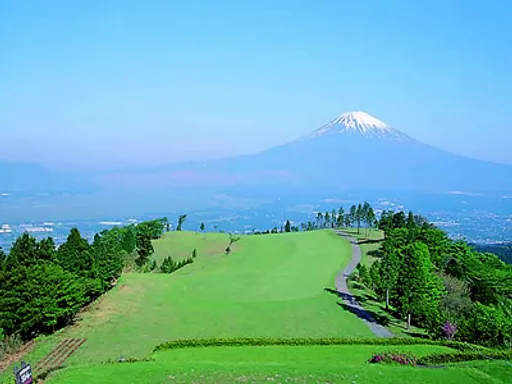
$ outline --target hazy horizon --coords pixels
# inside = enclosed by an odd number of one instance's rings
[[[0,5],[0,45],[6,59],[0,62],[0,82],[4,91],[0,95],[0,160],[42,164],[50,168],[90,170],[122,166],[149,165],[253,153],[293,140],[322,126],[346,111],[363,110],[422,142],[461,155],[489,161],[512,164],[510,110],[512,48],[508,48],[512,27],[508,20],[512,5],[505,1],[492,1],[467,7],[463,1],[434,1],[424,5],[403,1],[376,2],[270,2],[153,2],[149,5],[132,1],[120,3],[45,1],[8,2]]]

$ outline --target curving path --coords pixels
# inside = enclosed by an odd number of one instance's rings
[[[367,311],[359,304],[358,304],[353,295],[350,291],[347,284],[347,279],[350,274],[354,272],[361,259],[361,250],[357,243],[357,240],[340,231],[334,231],[339,235],[345,238],[351,243],[352,251],[352,258],[349,264],[336,278],[336,289],[338,294],[345,302],[349,310],[359,316],[377,337],[389,338],[394,336],[390,331],[380,324],[378,324],[371,314]]]

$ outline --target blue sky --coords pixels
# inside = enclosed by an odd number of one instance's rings
[[[345,111],[364,110],[421,141],[447,150],[479,158],[511,163],[512,65],[512,1],[344,1],[340,0],[178,1],[0,1],[0,158],[39,162],[54,168],[98,168],[122,164],[159,163],[194,158],[254,152],[295,138],[313,130]]]

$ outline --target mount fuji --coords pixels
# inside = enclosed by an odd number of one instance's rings
[[[158,167],[119,177],[115,180],[126,186],[140,185],[170,188],[189,187],[234,187],[268,191],[320,189],[327,189],[332,192],[348,189],[396,189],[426,192],[470,191],[475,192],[512,192],[512,165],[493,163],[469,158],[444,151],[420,142],[365,112],[347,112],[309,134],[285,144],[254,154],[207,161],[197,161]]]

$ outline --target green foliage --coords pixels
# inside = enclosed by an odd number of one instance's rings
[[[359,338],[355,337],[345,338],[254,338],[237,337],[239,338],[205,338],[179,339],[173,340],[157,345],[153,351],[155,352],[173,349],[207,347],[267,346],[322,346],[345,345],[363,345],[386,346],[423,345],[434,345],[443,346],[463,351],[470,351],[483,353],[493,351],[469,344],[450,341],[438,341],[425,339],[409,338]]]
[[[357,267],[358,275],[358,281],[359,281],[366,286],[369,287],[372,285],[372,280],[370,275],[369,270],[366,266],[359,263]]]
[[[183,224],[184,224],[187,218],[187,214],[181,214],[178,219],[178,223],[176,229],[176,231],[182,231]]]
[[[193,258],[189,258],[182,260],[178,262],[174,262],[174,261],[170,255],[163,260],[161,265],[160,268],[160,272],[163,273],[167,273],[169,274],[174,272],[180,269],[189,264],[193,264]]]
[[[136,232],[136,231],[135,227],[131,226],[126,228],[122,231],[121,240],[121,246],[125,252],[129,254],[135,250],[137,245]]]
[[[284,231],[287,232],[291,232],[291,224],[289,220],[288,221],[287,219],[284,227]]]
[[[78,228],[73,228],[70,233],[65,243],[60,246],[57,251],[57,261],[62,268],[76,275],[90,278],[96,275],[93,253],[91,247],[86,239],[82,238]]]
[[[8,256],[2,256],[0,272],[0,328],[11,338],[18,333],[25,340],[42,333],[49,333],[70,323],[79,310],[113,286],[120,275],[128,256],[127,249],[133,249],[134,226],[126,228],[116,228],[96,234],[92,244],[82,237],[76,228],[72,229],[66,241],[56,250],[54,240],[49,238],[38,241],[27,233],[19,237],[14,244]],[[147,224],[141,222],[141,228],[150,236],[157,236],[162,227],[162,222],[157,220]]]
[[[43,332],[47,332],[67,324],[78,310],[87,302],[86,291],[82,280],[70,272],[55,264],[45,262],[22,268],[18,268],[9,273],[0,293],[0,325],[7,334],[20,333],[25,340]]]
[[[510,301],[500,305],[484,305],[476,302],[469,314],[465,319],[465,321],[460,323],[458,334],[459,338],[470,340],[475,343],[491,347],[498,346],[512,347],[512,319],[511,315],[512,303]]]
[[[451,353],[436,353],[425,356],[418,359],[418,364],[423,365],[430,365],[455,363],[484,360],[512,360],[512,352],[505,350],[493,350],[491,351],[462,351]]]
[[[137,248],[138,258],[135,260],[138,267],[141,267],[147,263],[150,255],[154,252],[154,249],[151,240],[151,233],[146,227],[142,227],[137,229]]]
[[[505,264],[495,255],[476,252],[464,241],[453,241],[448,238],[445,232],[432,225],[423,217],[409,213],[406,219],[404,212],[389,212],[383,211],[378,226],[385,231],[385,240],[382,245],[381,259],[372,266],[370,273],[373,287],[380,298],[389,297],[391,304],[404,316],[412,315],[415,323],[428,329],[433,337],[442,337],[441,327],[448,321],[457,329],[456,339],[488,345],[502,346],[512,344],[510,320],[512,316],[512,306],[508,304],[512,296],[512,266]]]
[[[426,320],[434,314],[439,306],[439,302],[443,293],[443,288],[440,280],[437,276],[433,274],[433,265],[430,258],[427,246],[420,242],[416,242],[405,246],[401,267],[399,271],[395,290],[397,295],[397,306],[404,317],[410,315],[419,318],[418,324],[426,325]]]

